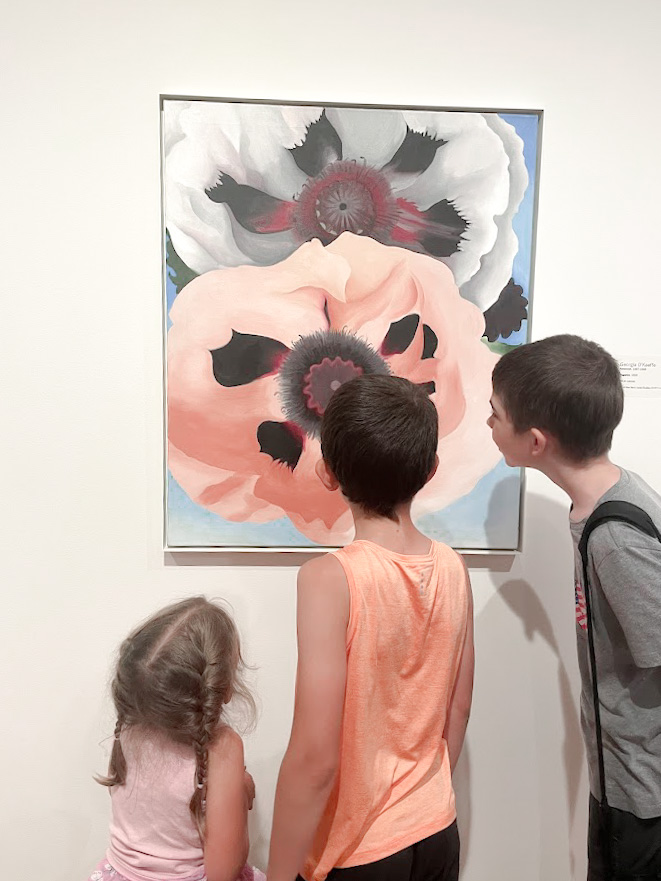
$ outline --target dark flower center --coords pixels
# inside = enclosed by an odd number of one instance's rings
[[[320,364],[313,364],[305,378],[306,382],[302,390],[308,401],[308,407],[322,416],[334,392],[344,383],[364,373],[362,367],[357,366],[351,361],[346,361],[339,357],[332,359],[325,357]]]
[[[363,374],[388,374],[390,370],[385,361],[367,342],[347,331],[328,330],[301,337],[281,365],[278,376],[283,411],[289,421],[299,426],[310,437],[319,437],[321,419],[333,394],[343,383]]]
[[[345,231],[360,235],[368,235],[380,240],[386,238],[397,221],[398,215],[397,205],[387,178],[384,173],[352,160],[338,160],[327,165],[317,176],[309,178],[304,185],[293,212],[293,225],[303,242],[315,237],[328,244]]]
[[[304,450],[306,435],[311,438],[319,437],[322,418],[333,395],[342,384],[362,374],[387,374],[391,371],[385,358],[405,352],[416,338],[420,324],[420,315],[411,313],[391,323],[378,352],[365,341],[349,331],[325,330],[301,337],[291,350],[277,340],[234,332],[226,346],[211,351],[214,377],[219,384],[229,386],[247,384],[263,376],[277,374],[284,421],[265,420],[257,427],[257,439],[260,450],[275,462],[294,471]],[[421,359],[433,358],[438,345],[438,337],[428,325],[423,324],[424,344]],[[436,392],[435,382],[419,383],[430,396]]]

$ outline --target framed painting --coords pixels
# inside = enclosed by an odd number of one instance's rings
[[[161,97],[162,140],[165,393],[165,547],[170,550],[306,550],[339,546],[351,539],[351,516],[340,494],[327,492],[315,475],[321,416],[335,388],[360,373],[392,372],[424,386],[438,410],[440,468],[414,502],[413,517],[424,532],[461,550],[513,551],[519,548],[522,474],[504,465],[488,428],[491,369],[502,353],[527,341],[529,332],[542,112],[538,111],[482,110],[174,97]]]

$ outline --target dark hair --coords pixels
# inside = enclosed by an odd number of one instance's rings
[[[120,739],[121,730],[138,726],[150,732],[161,732],[172,741],[193,747],[196,758],[196,787],[190,802],[191,813],[203,838],[206,800],[208,749],[222,730],[222,707],[234,694],[242,697],[254,709],[253,699],[239,677],[243,666],[238,633],[232,618],[224,609],[202,597],[194,597],[171,605],[155,614],[133,631],[121,646],[112,688],[112,696],[117,714],[114,740],[107,776],[96,779],[108,787],[125,784],[127,766]]]
[[[410,501],[425,484],[433,468],[438,442],[438,414],[425,389],[399,377],[375,374],[360,376],[342,385],[332,396],[322,419],[321,434],[322,456],[338,481],[345,497],[369,514],[395,519],[397,506]]]
[[[618,365],[614,358],[599,345],[577,336],[565,334],[550,337],[513,349],[500,359],[493,372],[493,389],[500,399],[515,430],[520,433],[533,427],[549,432],[558,442],[564,454],[572,461],[581,462],[602,455],[610,449],[614,429],[621,421],[623,409],[623,392]]]

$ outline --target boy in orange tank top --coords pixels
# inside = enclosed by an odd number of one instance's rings
[[[462,746],[471,703],[474,661],[471,590],[464,562],[450,547],[430,540],[414,527],[410,511],[413,498],[437,469],[438,420],[436,410],[424,389],[396,376],[369,375],[348,381],[332,396],[321,423],[322,458],[316,474],[330,491],[341,491],[350,506],[355,522],[355,540],[344,549],[310,560],[299,571],[297,608],[298,662],[294,716],[290,740],[278,777],[267,881],[311,881],[456,881],[459,874],[459,842],[451,775]]]

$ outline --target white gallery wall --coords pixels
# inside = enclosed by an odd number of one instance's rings
[[[302,3],[291,0],[232,3],[205,0],[27,0],[3,4],[0,55],[3,121],[0,154],[2,431],[2,634],[0,638],[3,786],[0,826],[4,874],[16,881],[83,881],[105,848],[109,798],[91,777],[103,768],[113,723],[107,692],[112,652],[137,620],[169,600],[199,593],[226,596],[235,610],[261,706],[260,722],[245,747],[258,792],[252,819],[253,860],[264,868],[276,774],[288,733],[293,699],[295,566],[274,556],[164,558],[162,548],[159,93],[544,110],[533,336],[570,331],[597,339],[619,357],[661,354],[659,111],[661,4],[656,0],[555,0],[554,4],[512,0]],[[456,781],[466,881],[561,881],[585,878],[586,779],[578,719],[571,551],[563,496],[536,474],[528,477],[522,556],[469,558],[475,593],[477,660],[474,712]],[[615,444],[615,458],[661,487],[661,399],[630,398]]]

